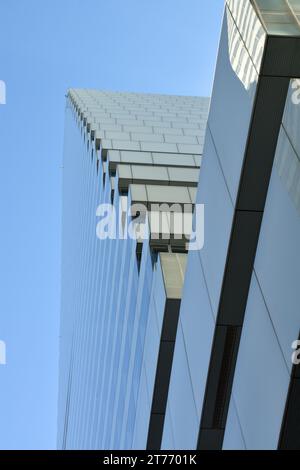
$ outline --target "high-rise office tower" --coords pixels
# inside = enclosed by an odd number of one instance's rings
[[[298,339],[300,324],[300,246],[300,80],[300,0],[229,0],[226,4],[205,142],[197,202],[205,204],[205,242],[202,251],[189,253],[167,405],[167,417],[162,444],[165,448],[244,449],[300,448],[300,391],[299,372],[292,361],[292,343]]]
[[[63,180],[62,303],[61,319],[58,442],[59,448],[100,449],[159,448],[162,440],[167,398],[186,262],[188,236],[191,230],[191,216],[195,202],[209,102],[208,98],[165,96],[128,93],[115,93],[73,89],[68,92],[67,98]],[[137,228],[137,217],[145,220],[144,227],[149,236],[130,237],[130,224]],[[187,236],[179,236],[178,215],[184,223],[182,208],[186,214]],[[148,210],[152,208],[153,220],[147,217]]]
[[[300,0],[227,0],[225,9],[213,89],[202,158],[202,149],[208,100],[199,98],[160,97],[155,95],[116,94],[71,89],[67,101],[66,138],[64,173],[64,225],[59,428],[58,445],[63,448],[166,449],[252,449],[300,448],[300,389],[297,348],[300,325],[300,247]],[[188,252],[188,234],[195,230],[188,223],[187,237],[177,237],[178,225],[170,223],[170,212],[159,210],[164,226],[148,220],[143,207],[155,203],[177,204],[176,217],[185,205],[187,216],[202,203],[205,208],[205,245]],[[121,208],[116,228],[125,227],[127,221],[136,224],[142,212],[149,238],[100,240],[96,236],[95,208],[100,203],[112,201],[115,208]],[[127,208],[139,203],[142,210],[129,214]],[[200,166],[199,188],[195,194]]]

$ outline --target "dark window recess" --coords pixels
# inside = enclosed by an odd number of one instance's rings
[[[91,155],[91,160],[93,161],[94,154],[94,150],[92,148]]]
[[[212,353],[207,380],[207,384],[202,412],[200,429],[198,439],[197,450],[216,450],[222,448],[223,437],[226,424],[227,412],[230,399],[230,392],[232,384],[240,338],[241,330],[241,326],[223,325],[217,325],[213,342]]]
[[[220,373],[216,397],[215,408],[213,418],[213,428],[222,428],[223,421],[226,404],[226,399],[230,381],[230,375],[232,370],[234,355],[235,348],[238,337],[238,327],[229,326],[227,329],[224,349],[221,368]]]
[[[111,190],[111,204],[113,204],[114,198],[114,190]]]
[[[142,256],[142,252],[143,244],[138,242],[136,246],[136,256],[138,272],[140,272],[141,262]]]
[[[99,159],[97,159],[96,166],[97,174],[98,176],[99,170]]]

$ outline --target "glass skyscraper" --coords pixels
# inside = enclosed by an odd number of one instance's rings
[[[300,449],[300,391],[298,366],[292,361],[293,343],[299,338],[300,268],[300,0],[228,0],[226,4],[211,101],[203,98],[101,92],[92,90],[70,90],[67,97],[64,172],[62,294],[58,447],[62,448],[97,449]],[[154,226],[142,209],[164,204],[174,205],[176,215],[183,207],[190,216],[198,204],[205,206],[204,245],[197,250],[188,250],[187,238],[175,236],[178,228],[167,211],[158,209],[161,219],[165,218],[165,225]],[[143,214],[148,238],[98,237],[99,204],[105,204],[117,209],[109,215],[119,233]],[[131,215],[129,208],[137,204],[141,209]]]
[[[74,89],[69,91],[67,99],[64,160],[62,295],[58,447],[63,448],[93,449],[98,448],[159,448],[162,440],[168,391],[187,255],[186,238],[176,236],[178,228],[162,205],[167,204],[174,208],[174,218],[183,206],[190,222],[196,195],[209,102],[208,98],[165,96],[128,93],[116,93]],[[116,232],[124,228],[134,217],[126,208],[137,204],[139,209],[157,205],[163,221],[157,226],[151,222],[148,240],[107,236],[97,232],[102,219],[99,209],[111,205],[116,215],[110,214],[110,220],[116,222]]]

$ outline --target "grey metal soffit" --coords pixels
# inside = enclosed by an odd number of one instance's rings
[[[247,141],[230,238],[214,335],[197,445],[198,450],[207,449],[213,450],[222,448],[235,369],[251,278],[270,179],[280,127],[287,96],[290,79],[300,77],[300,37],[271,36],[267,37]]]

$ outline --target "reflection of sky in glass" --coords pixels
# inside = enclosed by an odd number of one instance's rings
[[[256,12],[249,0],[227,0],[227,6],[229,9],[242,39],[250,55],[256,69],[259,72],[263,54],[266,33]]]
[[[300,0],[252,0],[252,2],[258,11],[267,31],[271,34],[300,36]]]
[[[229,0],[227,4],[228,8],[227,13],[228,41],[228,51],[231,65],[234,71],[247,90],[251,89],[251,84],[256,82],[260,67],[263,54],[266,34],[256,13],[248,0]]]

